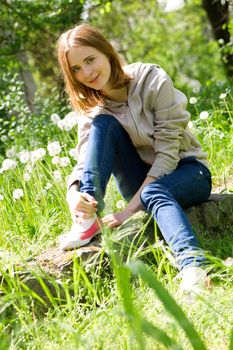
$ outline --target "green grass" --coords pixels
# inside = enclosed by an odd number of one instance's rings
[[[75,160],[64,168],[52,163],[52,157],[47,154],[44,158],[33,163],[29,181],[24,180],[25,171],[29,172],[28,164],[18,163],[17,168],[0,173],[0,219],[1,225],[0,248],[0,350],[33,349],[37,350],[78,349],[190,349],[226,350],[233,349],[232,331],[233,267],[224,265],[222,259],[232,255],[232,232],[211,237],[204,233],[199,237],[206,251],[211,252],[209,268],[214,283],[212,292],[205,292],[201,298],[191,299],[181,295],[178,288],[178,281],[174,280],[177,272],[168,258],[170,253],[167,247],[159,241],[156,230],[154,232],[156,243],[147,239],[148,223],[139,214],[120,228],[113,231],[105,230],[102,240],[103,252],[107,252],[109,264],[107,270],[103,266],[103,261],[87,270],[80,260],[75,260],[72,274],[58,277],[46,275],[43,271],[33,268],[27,260],[34,258],[46,249],[54,245],[58,236],[70,228],[71,220],[65,198],[66,193],[65,182],[73,167]],[[224,100],[217,100],[206,108],[201,98],[193,108],[193,129],[209,154],[214,183],[223,182],[224,177],[232,176],[233,141],[232,114],[232,96],[229,91]],[[74,129],[69,132],[60,131],[54,124],[48,125],[50,141],[59,140],[62,150],[58,157],[67,156],[78,140]],[[111,181],[106,198],[106,212],[118,210],[118,206],[123,204],[122,199]],[[23,189],[23,197],[13,200],[13,189]],[[26,141],[18,138],[15,143],[21,147],[18,151],[26,148]],[[200,112],[208,109],[209,117],[204,120],[199,118]],[[61,180],[54,180],[53,175],[54,170],[60,170]],[[39,138],[36,147],[48,147]],[[42,292],[42,296],[36,293],[35,285]],[[27,276],[19,273],[31,270]],[[28,146],[29,150],[34,150],[35,146]],[[13,142],[6,145],[9,150]],[[26,279],[32,277],[32,284]],[[29,139],[33,141],[33,133]]]

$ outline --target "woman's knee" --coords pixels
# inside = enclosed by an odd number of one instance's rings
[[[162,184],[158,183],[155,181],[145,186],[141,193],[140,198],[143,205],[147,210],[152,210],[152,207],[157,203],[168,199],[171,195],[171,194],[167,188]]]
[[[120,126],[120,124],[116,118],[112,115],[108,114],[98,114],[94,119],[92,123],[92,126],[97,127],[102,127],[100,128],[107,127],[116,126],[119,124]]]
[[[97,131],[101,133],[101,135],[108,135],[108,137],[113,137],[115,141],[117,138],[117,140],[121,138],[125,132],[125,131],[117,119],[112,115],[105,114],[101,114],[96,116],[92,123],[90,133],[94,132],[95,133]]]

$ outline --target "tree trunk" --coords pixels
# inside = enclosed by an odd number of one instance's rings
[[[203,7],[207,13],[213,32],[215,38],[218,42],[221,51],[221,55],[222,59],[226,72],[229,77],[233,77],[233,49],[232,44],[230,40],[230,32],[228,27],[229,19],[229,0],[224,1],[220,0],[202,0]]]
[[[36,85],[33,78],[32,74],[29,69],[28,66],[29,66],[26,52],[25,51],[23,52],[17,53],[17,57],[20,62],[20,66],[19,75],[20,80],[24,82],[24,99],[27,105],[31,112],[35,112],[34,96],[36,91]]]

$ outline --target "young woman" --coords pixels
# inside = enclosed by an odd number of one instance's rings
[[[186,109],[187,100],[184,94],[175,88],[170,78],[162,68],[155,64],[134,63],[124,67],[112,46],[96,29],[84,23],[71,29],[61,35],[58,42],[58,58],[72,107],[80,113],[78,150],[79,154],[78,162],[69,178],[67,199],[74,223],[69,233],[60,237],[60,248],[69,249],[87,244],[101,229],[101,225],[106,225],[111,228],[118,226],[142,208],[153,215],[166,241],[173,251],[183,275],[183,289],[193,288],[196,283],[203,283],[207,273],[200,266],[205,265],[205,258],[183,209],[207,200],[211,191],[211,176],[205,155],[199,143],[188,129],[189,114]],[[104,197],[107,184],[112,173],[116,180],[119,190],[128,203],[125,209],[120,212],[108,215],[100,220],[100,214],[104,206]]]

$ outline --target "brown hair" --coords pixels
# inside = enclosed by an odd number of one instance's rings
[[[112,46],[100,33],[96,28],[94,28],[87,24],[81,24],[63,33],[60,37],[57,45],[58,61],[61,68],[66,87],[66,91],[70,99],[71,104],[74,110],[77,110],[81,112],[87,112],[92,108],[104,102],[104,97],[100,91],[93,89],[82,84],[75,79],[70,69],[67,57],[67,53],[70,48],[78,46],[90,46],[95,48],[109,58],[111,69],[111,73],[109,82],[111,87],[117,89],[125,86],[129,83],[130,77],[126,75],[123,70],[119,56]]]

